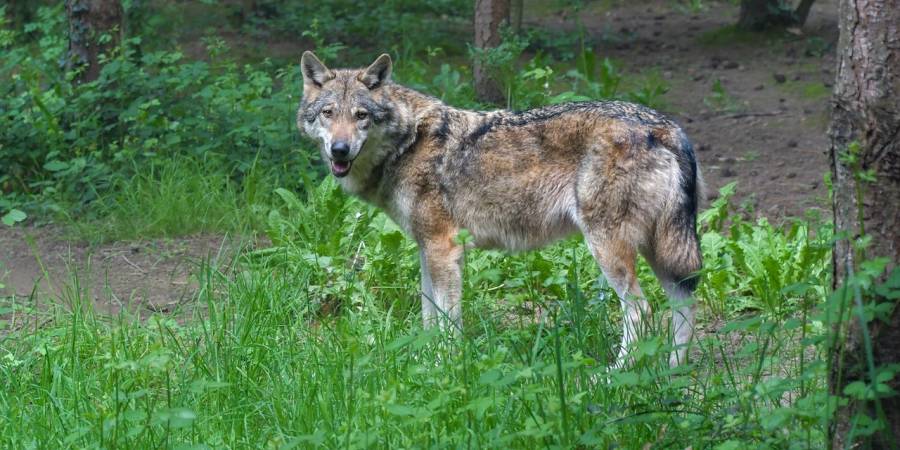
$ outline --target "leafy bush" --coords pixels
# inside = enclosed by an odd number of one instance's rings
[[[312,170],[307,152],[296,151],[301,145],[293,118],[301,89],[297,68],[281,69],[264,63],[258,67],[239,66],[225,58],[220,45],[210,44],[212,62],[186,61],[180,52],[154,52],[137,55],[138,38],[128,39],[116,55],[108,55],[98,80],[78,85],[56,65],[66,50],[59,8],[41,8],[41,21],[32,26],[39,35],[39,52],[33,57],[26,47],[12,45],[10,40],[3,41],[0,77],[9,78],[0,101],[0,120],[7,124],[0,134],[0,168],[0,185],[6,191],[53,195],[75,213],[110,189],[119,177],[131,178],[136,168],[178,155],[221,160],[226,171],[239,181],[254,164],[268,169],[279,168],[280,184],[297,187],[291,172]]]
[[[823,299],[827,296],[826,286],[830,286],[830,253],[833,233],[831,225],[814,219],[809,222],[791,220],[780,227],[775,227],[762,217],[755,223],[746,222],[741,216],[733,215],[729,206],[736,184],[730,183],[722,188],[710,209],[701,214],[699,220],[702,231],[701,242],[707,267],[701,287],[701,295],[710,300],[710,307],[715,314],[726,316],[744,311],[759,311],[772,316],[783,316],[798,310],[801,302],[814,298]]]
[[[341,0],[315,3],[280,0],[266,0],[258,2],[248,25],[255,27],[296,36],[316,25],[330,42],[341,42],[357,47],[368,47],[375,43],[382,43],[379,52],[393,51],[404,56],[411,56],[421,50],[425,44],[421,36],[428,36],[428,45],[437,45],[461,54],[464,48],[457,35],[471,26],[472,2],[461,0],[441,0],[425,2],[413,0],[388,0],[377,2],[369,2],[357,0]],[[372,55],[367,55],[364,59],[370,59]]]

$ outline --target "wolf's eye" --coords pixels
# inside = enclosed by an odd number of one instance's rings
[[[368,116],[368,112],[363,110],[361,110],[356,112],[356,118],[359,120],[365,120]]]
[[[325,118],[330,118],[333,114],[333,110],[331,109],[323,109],[321,113]]]

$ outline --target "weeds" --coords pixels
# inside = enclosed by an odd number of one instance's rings
[[[4,225],[11,226],[26,219],[27,215],[20,210],[13,208],[3,216],[0,220]]]
[[[727,25],[720,28],[702,33],[697,39],[698,43],[710,47],[725,47],[737,45],[745,45],[750,44],[758,46],[761,40],[763,44],[767,46],[785,41],[785,33],[781,30],[773,30],[769,31],[755,32],[744,30],[734,25]]]
[[[688,0],[684,2],[680,2],[676,5],[676,9],[680,10],[683,14],[696,14],[701,13],[707,10],[709,8],[703,2],[703,0]]]
[[[703,103],[707,106],[716,111],[735,112],[741,110],[743,106],[740,101],[727,92],[719,79],[716,79],[712,86],[712,93],[703,99]]]
[[[816,448],[823,444],[829,401],[824,385],[824,363],[817,343],[825,331],[812,312],[826,294],[829,229],[747,223],[729,212],[727,189],[701,219],[705,233],[702,245],[707,267],[698,295],[702,319],[690,366],[668,368],[667,300],[644,263],[638,272],[648,298],[657,306],[649,334],[632,348],[633,367],[609,371],[618,338],[619,311],[610,288],[594,281],[600,275],[582,242],[569,240],[543,251],[510,256],[488,251],[468,252],[465,260],[465,332],[459,339],[419,327],[418,264],[413,246],[384,215],[342,194],[331,179],[299,197],[285,190],[277,190],[280,206],[269,214],[265,227],[274,247],[244,254],[244,261],[226,268],[208,264],[199,272],[192,316],[183,321],[159,314],[143,322],[124,313],[114,318],[100,318],[76,288],[67,300],[46,311],[29,310],[30,321],[46,325],[10,331],[0,346],[0,372],[9,383],[0,398],[1,417],[19,417],[15,422],[0,419],[3,446],[83,446],[101,442],[106,446],[290,446],[359,447],[469,444],[476,447],[593,446],[760,446]]]
[[[822,83],[820,82],[807,82],[790,80],[780,85],[781,88],[797,96],[810,100],[820,100],[828,98],[831,94],[831,90]]]
[[[707,274],[701,286],[701,296],[710,300],[709,307],[712,313],[725,317],[748,311],[758,311],[770,316],[783,317],[798,310],[799,306],[810,299],[827,296],[826,286],[830,285],[830,268],[828,261],[833,234],[830,225],[813,220],[809,222],[791,221],[776,229],[765,219],[759,219],[755,224],[746,222],[740,216],[729,214],[729,202],[736,185],[732,183],[722,188],[712,207],[701,215],[702,245],[705,261],[716,261],[716,266],[707,265]]]

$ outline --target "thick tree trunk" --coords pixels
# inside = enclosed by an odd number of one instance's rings
[[[888,257],[893,267],[900,257],[900,0],[840,0],[840,41],[830,134],[833,189],[834,224],[837,232],[846,232],[848,237],[835,243],[833,255],[835,286],[839,285],[858,266],[861,255],[851,246],[852,240],[864,234],[871,238],[871,245],[865,249],[865,257]],[[845,331],[846,339],[833,350],[844,357],[834,359],[829,379],[829,387],[833,395],[842,395],[845,385],[857,380],[867,380],[866,361],[861,323],[854,319]],[[868,325],[876,367],[900,362],[900,309],[896,305],[887,323],[876,321]],[[852,448],[860,440],[852,435],[853,417],[860,412],[876,418],[872,403],[852,402],[838,409],[829,433],[834,449]],[[882,406],[893,435],[887,429],[864,444],[875,448],[894,447],[887,439],[900,439],[900,397],[882,399]],[[859,171],[869,171],[876,177],[874,182],[859,180]],[[851,162],[844,154],[857,145],[856,162]],[[895,376],[893,389],[900,390]]]
[[[497,47],[501,42],[501,26],[509,20],[510,4],[509,0],[476,0],[475,4],[474,27],[474,46],[480,49]],[[497,80],[493,78],[481,60],[476,58],[474,66],[475,89],[477,98],[481,101],[497,103],[503,102],[505,96],[501,87]]]
[[[801,0],[796,9],[791,11],[789,3],[784,0],[741,0],[738,27],[746,30],[757,31],[773,27],[801,26],[805,23],[814,0]]]
[[[69,69],[82,68],[76,82],[86,82],[96,80],[99,76],[101,68],[99,61],[99,56],[112,50],[121,43],[123,30],[123,9],[119,0],[66,0],[66,11],[69,23],[69,42],[68,65]]]

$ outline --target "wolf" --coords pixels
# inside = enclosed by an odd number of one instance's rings
[[[697,211],[702,195],[702,181],[692,145],[681,128],[661,114],[643,106],[619,101],[590,101],[560,104],[519,112],[500,110],[486,112],[461,109],[391,81],[392,59],[384,53],[365,69],[330,69],[308,50],[301,57],[303,93],[296,120],[299,130],[320,144],[321,157],[344,190],[384,210],[418,244],[421,269],[422,318],[425,326],[439,325],[460,331],[463,249],[456,237],[460,230],[467,229],[477,247],[521,251],[534,249],[580,231],[600,269],[621,301],[623,311],[622,338],[616,365],[622,366],[650,308],[637,281],[636,256],[642,254],[675,304],[671,323],[675,346],[669,360],[672,365],[684,363],[694,327],[693,295],[702,263],[696,226]]]

